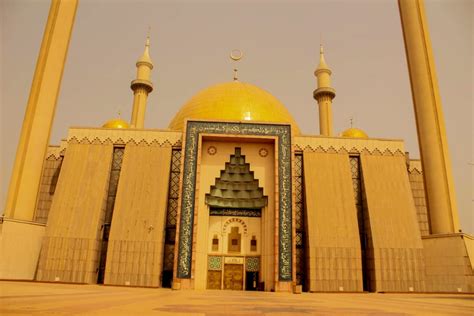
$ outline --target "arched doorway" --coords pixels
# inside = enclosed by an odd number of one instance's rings
[[[207,283],[207,289],[246,290],[256,290],[262,287],[259,275],[260,271],[262,234],[262,213],[268,205],[268,197],[263,195],[263,188],[259,187],[259,183],[241,151],[241,147],[236,147],[234,153],[230,157],[220,175],[210,189],[210,193],[206,194],[206,204],[209,210],[209,237]]]

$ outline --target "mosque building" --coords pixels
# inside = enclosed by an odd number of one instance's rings
[[[61,78],[46,75],[62,72],[71,30],[77,2],[53,1],[35,76],[45,74],[46,83],[33,82],[32,92],[40,96],[29,100],[0,232],[0,278],[57,282],[192,289],[335,292],[474,292],[474,238],[460,231],[439,98],[430,99],[430,72],[426,70],[433,66],[429,45],[421,45],[428,34],[425,27],[421,32],[416,21],[424,16],[408,0],[399,2],[413,92],[422,160],[410,159],[401,140],[375,138],[354,126],[338,134],[333,129],[332,103],[336,95],[322,46],[315,75],[317,83],[313,95],[319,110],[320,135],[303,135],[287,108],[270,93],[259,87],[239,80],[216,84],[199,92],[182,106],[166,128],[144,127],[148,95],[153,92],[149,37],[143,54],[137,61],[137,76],[130,84],[134,95],[131,121],[118,118],[108,121],[101,127],[70,127],[66,139],[57,146],[47,144],[56,100],[47,97],[58,90]],[[233,51],[232,57],[239,60],[239,51]],[[40,125],[47,128],[34,135]]]

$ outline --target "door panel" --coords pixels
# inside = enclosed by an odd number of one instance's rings
[[[235,264],[226,264],[225,266],[224,277],[224,289],[231,290],[243,290],[243,265]]]
[[[210,270],[208,271],[207,282],[207,289],[221,289],[221,271],[214,271]]]

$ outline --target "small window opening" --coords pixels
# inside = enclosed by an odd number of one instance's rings
[[[231,252],[236,252],[240,253],[241,251],[241,235],[239,232],[239,228],[237,227],[232,227],[228,237],[228,251]]]
[[[249,250],[253,251],[257,251],[257,241],[255,236],[252,236],[252,238],[250,242],[251,249]]]
[[[217,236],[218,235],[214,235],[213,239],[212,240],[212,251],[218,251],[219,245],[219,240]]]

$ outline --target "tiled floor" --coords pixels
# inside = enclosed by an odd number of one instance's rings
[[[42,283],[0,281],[0,315],[160,315],[224,315],[228,316],[233,315],[474,315],[474,295],[462,294],[343,294],[314,294],[304,293],[299,295],[286,293],[217,291],[172,291],[168,289],[158,289],[115,287],[92,285],[77,285]]]

